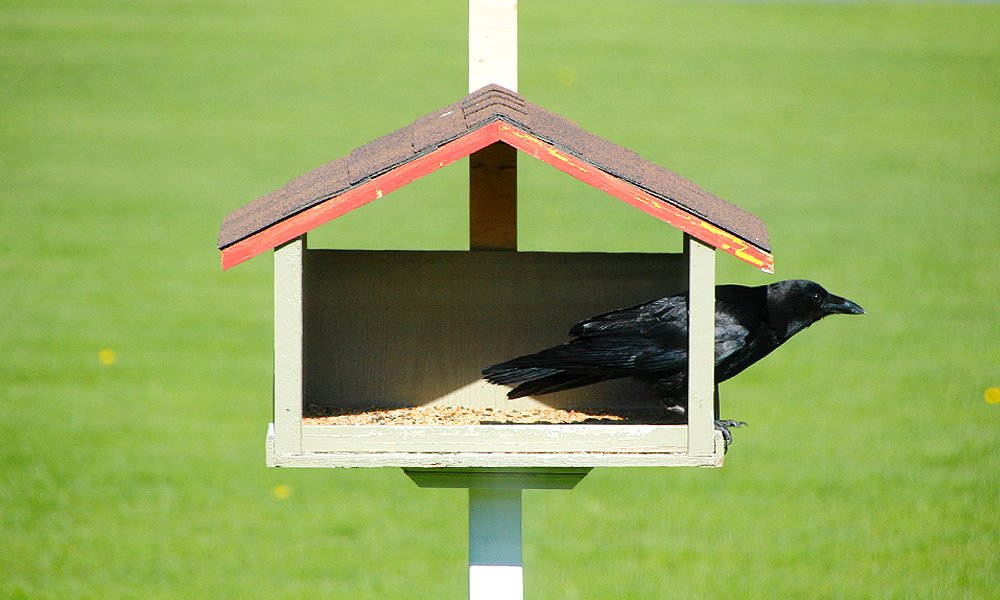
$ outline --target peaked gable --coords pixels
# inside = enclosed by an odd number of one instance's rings
[[[223,268],[228,268],[286,242],[322,224],[496,142],[506,143],[539,159],[769,273],[774,266],[766,227],[759,218],[701,189],[697,185],[640,157],[633,152],[587,132],[570,121],[529,102],[506,88],[491,84],[405,127],[362,146],[345,156],[308,172],[224,217],[217,243],[223,254]]]

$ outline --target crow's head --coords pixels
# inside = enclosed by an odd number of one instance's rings
[[[767,305],[772,321],[786,324],[788,337],[830,314],[864,314],[864,309],[853,301],[832,294],[817,283],[807,280],[789,280],[767,285]]]

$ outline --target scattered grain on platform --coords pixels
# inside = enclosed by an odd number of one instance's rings
[[[417,407],[382,409],[349,409],[343,412],[331,414],[308,414],[302,421],[307,425],[459,425],[516,424],[588,424],[669,423],[667,415],[647,412],[641,413],[628,413],[568,410],[552,408],[532,408],[517,410],[508,410],[454,406],[422,406]]]

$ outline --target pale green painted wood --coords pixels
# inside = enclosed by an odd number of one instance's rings
[[[684,235],[685,250],[688,258],[689,300],[688,407],[688,453],[695,455],[710,455],[715,452],[714,419],[714,358],[715,328],[715,249],[689,235]]]
[[[721,466],[722,454],[712,422],[711,369],[703,370],[691,414],[697,433],[685,426],[637,425],[363,426],[301,426],[302,403],[328,398],[341,406],[444,404],[519,408],[504,397],[505,388],[482,383],[477,373],[484,364],[560,342],[573,318],[661,296],[685,286],[684,257],[691,261],[695,330],[708,331],[713,341],[714,252],[700,243],[689,244],[685,255],[468,252],[373,252],[308,250],[300,238],[275,250],[275,430],[268,464],[287,466],[570,466]],[[649,390],[632,381],[619,381],[542,397],[562,408],[659,407]],[[303,372],[314,373],[310,381],[303,381]]]
[[[302,450],[312,452],[389,452],[398,451],[423,452],[583,452],[682,453],[686,451],[687,435],[686,426],[670,425],[511,425],[455,425],[437,426],[415,425],[333,425],[303,426]]]
[[[301,433],[303,378],[303,311],[304,240],[300,237],[277,248],[274,253],[274,420],[277,451],[284,456],[301,453]]]
[[[592,468],[549,468],[449,468],[445,469],[427,468],[404,468],[405,473],[418,487],[435,488],[478,488],[501,489],[572,489],[590,472]]]
[[[715,447],[720,449],[710,455],[689,455],[685,452],[639,453],[631,452],[594,452],[582,451],[560,452],[409,452],[405,451],[383,452],[303,452],[299,454],[279,454],[275,448],[273,426],[268,431],[266,447],[268,466],[301,467],[428,467],[434,468],[475,467],[497,468],[502,467],[634,467],[641,466],[698,467],[722,467],[724,462],[720,432],[715,432]]]

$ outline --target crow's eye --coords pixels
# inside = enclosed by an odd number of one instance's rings
[[[819,304],[822,302],[822,298],[821,294],[817,292],[812,294],[811,299],[814,303]]]

